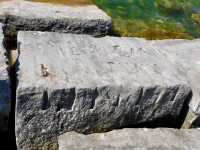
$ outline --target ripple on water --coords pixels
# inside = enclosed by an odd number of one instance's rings
[[[108,14],[112,18],[113,22],[112,28],[109,34],[112,35],[134,37],[142,37],[150,40],[157,39],[167,39],[171,38],[178,39],[189,39],[200,38],[200,0],[27,0],[34,2],[45,2],[66,5],[74,5],[72,6],[81,5],[89,5],[93,3]]]
[[[189,39],[200,38],[200,0],[92,0],[93,3],[103,10],[110,16],[112,17],[113,21],[112,31],[109,33],[114,35],[134,37],[143,37],[150,40],[155,39],[167,39],[171,38],[182,39]]]

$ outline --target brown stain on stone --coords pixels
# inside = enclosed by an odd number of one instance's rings
[[[42,76],[44,77],[48,77],[49,75],[50,74],[46,71],[47,67],[46,69],[43,64],[41,64],[41,68]]]

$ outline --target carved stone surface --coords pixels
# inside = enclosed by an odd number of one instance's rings
[[[184,76],[178,73],[176,69],[162,55],[151,48],[146,40],[137,38],[121,38],[113,37],[95,38],[85,35],[78,35],[54,33],[34,32],[19,32],[18,37],[18,42],[20,54],[17,64],[18,76],[17,98],[16,105],[16,132],[17,144],[19,149],[43,149],[57,148],[57,137],[62,134],[68,131],[75,131],[81,133],[90,133],[107,131],[118,128],[134,124],[144,123],[159,120],[165,121],[166,126],[174,123],[182,107],[184,101],[191,91]]]
[[[84,150],[91,150],[95,149],[104,150],[141,150],[199,150],[200,144],[199,140],[200,136],[200,130],[196,129],[184,130],[169,129],[165,128],[149,129],[145,128],[143,129],[131,129],[115,130],[110,132],[104,133],[99,133],[88,135],[84,135],[73,132],[69,132],[62,135],[58,137],[59,146],[59,150],[75,150],[79,149]]]
[[[5,29],[1,23],[0,25],[0,132],[9,130],[8,129],[8,119],[10,111],[11,103],[11,96],[10,81],[8,69],[9,69],[7,63],[8,65],[7,53],[5,47],[5,42],[4,33]]]
[[[200,128],[200,78],[199,79],[200,73],[200,57],[199,59],[200,51],[200,39],[196,39],[198,40],[172,40],[154,41],[150,41],[152,47],[156,49],[161,53],[167,58],[167,60],[171,61],[173,65],[177,68],[177,70],[185,76],[192,90],[192,98],[190,102],[188,104],[191,110],[190,110],[187,118],[185,124],[190,124],[192,127],[194,122],[195,126],[199,126]],[[189,116],[193,116],[192,118],[188,118]],[[197,121],[199,124],[197,125]],[[194,115],[190,115],[193,114],[194,112]]]
[[[110,28],[111,24],[111,18],[104,12],[94,5],[82,6],[78,6],[74,7],[72,6],[56,5],[45,3],[36,3],[24,1],[5,1],[0,3],[0,21],[6,24],[7,28],[7,36],[12,37],[17,35],[17,31],[49,31],[54,32],[69,33],[88,34],[96,36],[101,36],[106,34]],[[6,16],[6,21],[4,20]]]

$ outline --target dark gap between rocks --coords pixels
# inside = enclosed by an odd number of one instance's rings
[[[15,113],[16,95],[16,78],[15,67],[15,63],[14,61],[12,67],[10,64],[11,60],[12,62],[11,57],[11,50],[16,50],[17,48],[17,41],[11,40],[13,41],[6,41],[6,48],[9,60],[10,71],[9,74],[11,82],[11,110],[9,116],[9,122],[8,127],[9,125],[9,131],[1,135],[4,137],[0,137],[0,141],[1,141],[3,145],[1,145],[2,150],[17,150],[15,134]]]
[[[160,119],[158,119],[151,121],[143,123],[128,125],[130,126],[125,126],[121,128],[118,129],[129,128],[153,128],[151,129],[158,128],[173,128],[177,129],[174,118],[170,118],[169,116],[166,116]]]
[[[193,95],[192,91],[188,96],[184,102],[182,109],[177,119],[176,123],[176,127],[180,129],[182,126],[187,115],[189,111],[189,109],[190,109],[188,104],[189,104],[193,96]]]

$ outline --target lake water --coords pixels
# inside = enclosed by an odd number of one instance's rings
[[[143,37],[147,39],[159,39],[178,38],[189,39],[200,38],[200,0],[93,0],[94,4],[95,4],[104,11],[110,16],[112,17],[114,23],[112,29],[114,33],[123,36],[132,36]]]
[[[93,3],[105,12],[112,18],[113,22],[112,31],[108,34],[118,36],[139,37],[143,37],[147,39],[165,39],[172,38],[189,39],[200,38],[200,0],[90,0],[30,0],[31,1],[47,2],[54,3],[58,3],[66,5],[87,5]]]

